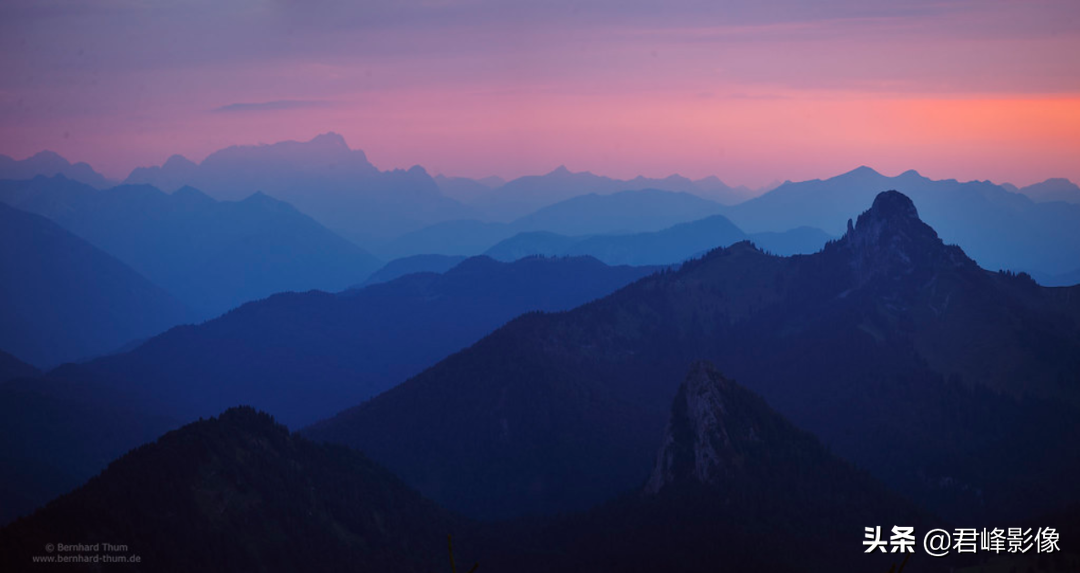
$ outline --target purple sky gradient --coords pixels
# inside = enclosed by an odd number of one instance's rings
[[[122,1],[76,2],[9,0],[0,5],[0,152],[20,158],[48,148],[120,179],[136,166],[159,164],[175,152],[197,161],[222,146],[307,138],[336,130],[382,169],[420,164],[436,174],[510,177],[547,171],[558,165],[617,177],[715,174],[732,184],[760,185],[775,179],[823,178],[865,163],[891,175],[913,167],[928,176],[1030,183],[1053,176],[1080,177],[1080,1],[852,1],[795,2],[631,1],[566,2],[422,1],[390,2]]]

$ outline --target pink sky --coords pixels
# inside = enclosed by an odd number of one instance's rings
[[[16,0],[0,5],[0,152],[20,159],[46,148],[120,179],[136,166],[159,164],[175,152],[196,160],[223,146],[309,138],[335,130],[382,169],[420,164],[435,174],[512,177],[549,171],[559,165],[617,177],[715,174],[731,184],[761,185],[774,180],[828,177],[864,164],[891,175],[913,168],[930,177],[1033,183],[1051,177],[1080,178],[1080,3],[1068,1],[783,1],[771,3],[613,2],[506,3],[489,0],[386,2],[193,1],[169,3],[116,0],[85,6]]]

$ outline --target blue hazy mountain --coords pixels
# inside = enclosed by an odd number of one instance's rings
[[[344,405],[366,400],[466,347],[523,312],[567,310],[607,294],[654,271],[638,267],[610,267],[590,258],[528,259],[509,264],[479,257],[466,260],[444,274],[420,273],[340,294],[317,292],[281,294],[243,306],[204,324],[172,329],[127,353],[102,358],[84,366],[112,385],[148,403],[168,404],[164,413],[185,421],[243,403],[259,406],[290,425],[307,424],[337,412]]]
[[[718,203],[701,198],[686,192],[676,192],[652,189],[622,191],[606,195],[590,194],[574,197],[538,210],[513,222],[512,226],[518,231],[547,231],[566,235],[605,234],[657,231],[679,223],[700,219],[710,215],[721,213],[724,207]]]
[[[415,255],[408,257],[392,260],[368,277],[361,286],[367,286],[387,282],[409,274],[428,272],[442,274],[464,261],[467,257],[459,256],[433,255]]]
[[[472,256],[480,254],[498,242],[514,234],[514,228],[509,224],[468,219],[441,222],[407,233],[390,241],[380,244],[372,244],[371,248],[384,259],[393,259],[425,254],[434,254],[448,256]]]
[[[785,184],[762,196],[732,207],[724,213],[743,230],[749,232],[782,231],[801,226],[812,226],[837,235],[843,233],[850,214],[872,201],[875,193],[894,188],[910,196],[919,206],[923,219],[938,231],[945,242],[958,245],[984,268],[1035,272],[1054,275],[1073,271],[1080,260],[1080,205],[1053,203],[1037,203],[1025,196],[989,182],[934,181],[910,170],[896,177],[886,177],[867,167],[861,167],[848,173],[829,179]]]
[[[837,239],[838,237],[830,235],[815,227],[802,226],[781,232],[760,232],[748,234],[748,238],[759,248],[776,255],[788,256],[799,254],[812,254],[822,249],[828,241]]]
[[[150,336],[194,318],[192,312],[172,296],[123,263],[43,217],[0,204],[0,347],[21,360],[39,366],[52,366],[65,361],[88,358],[113,350],[134,339]]]
[[[435,176],[434,180],[442,193],[446,196],[466,204],[471,203],[493,192],[494,189],[503,185],[505,181],[497,177],[492,177],[481,179],[474,179],[462,177],[448,177],[440,174]]]
[[[359,448],[446,507],[478,517],[548,513],[587,507],[643,484],[655,459],[655,439],[661,434],[680,381],[679,372],[698,359],[709,359],[800,427],[814,433],[834,451],[935,512],[966,522],[1007,520],[1048,510],[1080,499],[1075,477],[1080,461],[1063,448],[1030,446],[1034,443],[1069,444],[1080,438],[1075,422],[1080,403],[1080,291],[1040,287],[1027,276],[982,270],[959,247],[946,245],[920,218],[910,199],[897,192],[880,193],[844,236],[813,255],[773,257],[742,242],[634,283],[604,298],[565,313],[528,313],[391,390],[308,429],[310,436]]]
[[[147,185],[125,185],[100,191],[59,176],[52,178],[0,182],[0,201],[43,215],[127,264],[196,310],[200,317],[211,317],[248,301],[263,298],[277,292],[317,289],[340,290],[361,282],[380,265],[375,258],[287,204],[258,192],[240,201],[217,201],[188,186],[169,195]]]
[[[754,195],[753,191],[744,187],[730,187],[714,176],[694,181],[678,175],[673,175],[663,179],[656,179],[639,176],[630,180],[620,180],[584,172],[570,172],[564,165],[546,174],[521,177],[510,181],[488,193],[478,195],[469,204],[494,220],[509,221],[522,217],[544,207],[575,197],[592,194],[605,195],[624,191],[652,189],[694,194],[725,205],[738,203]]]
[[[379,253],[385,257],[399,257],[417,254],[474,255],[482,253],[498,243],[519,233],[540,231],[572,236],[600,234],[619,234],[657,231],[676,224],[700,219],[722,212],[724,205],[687,193],[645,189],[603,194],[590,194],[573,197],[546,207],[508,223],[486,222],[475,220],[447,221],[404,235],[384,246]]]
[[[83,162],[72,164],[66,159],[52,151],[43,151],[20,161],[5,155],[0,155],[0,179],[31,179],[38,176],[52,177],[59,174],[73,180],[81,182],[96,188],[104,188],[116,185],[102,175],[93,170],[91,166]]]
[[[1056,275],[1049,275],[1039,274],[1033,275],[1038,283],[1045,286],[1069,286],[1080,285],[1080,268],[1073,271]]]
[[[419,165],[407,170],[380,171],[368,161],[363,151],[350,149],[342,137],[334,133],[326,133],[306,142],[287,141],[268,145],[230,147],[213,153],[197,164],[176,156],[161,166],[134,170],[125,181],[131,184],[149,184],[170,192],[183,186],[192,186],[219,200],[239,200],[259,191],[290,204],[341,235],[360,244],[366,244],[374,238],[392,237],[441,221],[473,217],[474,211],[443,195],[434,181]]]
[[[600,235],[584,237],[571,237],[543,232],[521,233],[501,242],[484,253],[498,260],[515,260],[524,256],[592,256],[608,264],[649,265],[667,265],[680,263],[717,247],[725,247],[743,240],[751,240],[758,247],[778,255],[808,254],[819,251],[832,238],[819,230],[805,227],[781,233],[762,233],[747,235],[722,215],[714,215],[700,220],[676,225],[661,231],[620,235]]]
[[[577,243],[589,237],[572,237],[544,231],[521,232],[499,242],[483,253],[496,260],[508,262],[531,256],[559,256],[565,253]]]
[[[1017,192],[1022,193],[1034,201],[1039,203],[1046,202],[1061,201],[1076,204],[1080,204],[1080,188],[1076,184],[1065,178],[1052,178],[1038,183],[1018,189]]]

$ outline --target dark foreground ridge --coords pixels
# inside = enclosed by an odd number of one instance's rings
[[[128,571],[434,571],[446,567],[446,534],[458,532],[461,521],[423,498],[359,453],[335,446],[319,446],[291,433],[268,415],[249,408],[233,408],[214,418],[189,424],[127,454],[80,488],[55,500],[29,518],[21,519],[0,531],[0,571],[37,571],[33,555],[111,554],[107,551],[46,552],[46,544],[98,544],[127,545],[121,555],[139,555],[141,564],[113,565]],[[66,564],[54,566],[63,570],[96,570],[93,565]],[[469,557],[467,534],[460,539],[459,560]]]
[[[123,564],[130,571],[447,571],[446,535],[453,535],[457,563],[481,562],[484,570],[524,572],[560,570],[617,571],[714,571],[718,563],[745,570],[794,571],[863,567],[885,570],[888,556],[862,556],[857,536],[864,524],[878,519],[921,527],[928,519],[864,473],[831,456],[814,437],[793,427],[752,393],[721,376],[710,364],[695,364],[679,392],[655,470],[660,480],[589,511],[548,519],[485,524],[460,519],[422,497],[358,452],[335,446],[317,445],[288,431],[269,416],[246,407],[230,409],[217,418],[192,423],[120,458],[89,483],[0,531],[0,568],[8,572],[49,568],[34,561],[35,556],[137,556],[140,562]],[[63,563],[63,570],[96,570],[99,565]],[[90,550],[57,546],[95,546]]]

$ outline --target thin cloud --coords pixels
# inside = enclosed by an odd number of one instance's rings
[[[318,100],[277,100],[275,101],[252,103],[236,103],[230,104],[213,109],[212,111],[216,113],[238,113],[245,112],[278,111],[296,110],[325,108],[331,106],[330,102]]]

